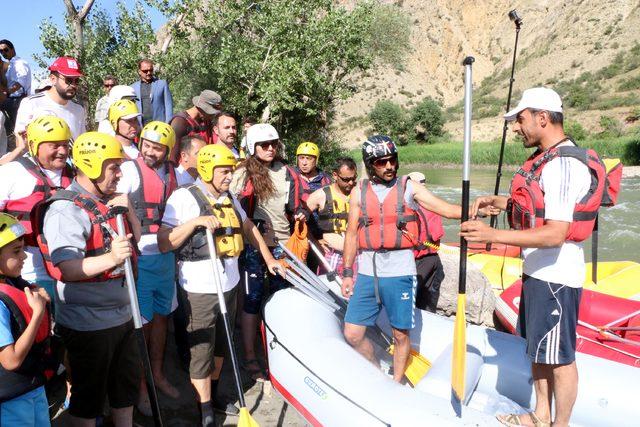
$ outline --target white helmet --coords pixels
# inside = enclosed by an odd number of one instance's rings
[[[247,148],[250,155],[255,155],[255,146],[257,143],[276,140],[280,139],[277,131],[271,124],[265,123],[261,123],[250,126],[247,132]]]
[[[137,98],[136,94],[134,90],[131,86],[121,85],[117,85],[112,87],[109,93],[109,99],[110,103],[114,103],[116,101],[123,99],[132,99]]]

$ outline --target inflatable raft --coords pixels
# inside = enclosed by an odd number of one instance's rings
[[[272,384],[293,407],[313,426],[368,426],[385,425],[482,426],[499,425],[494,415],[512,412],[524,412],[533,406],[534,395],[530,373],[530,363],[525,355],[524,341],[519,337],[478,326],[468,325],[467,332],[466,397],[461,406],[452,396],[450,385],[453,320],[416,310],[416,326],[411,334],[412,346],[432,362],[432,367],[423,379],[413,388],[395,383],[387,374],[367,361],[344,341],[340,317],[325,305],[294,289],[286,289],[273,294],[264,307],[264,336]],[[582,381],[571,421],[571,426],[624,426],[636,424],[640,414],[635,393],[631,392],[628,385],[640,383],[640,370],[585,354],[579,354],[578,361]],[[382,348],[376,354],[382,366],[389,365],[389,356]],[[379,321],[380,328],[390,332],[383,313]]]
[[[634,366],[640,368],[640,301],[636,301],[599,293],[585,288],[582,295],[579,313],[579,323],[577,329],[577,351],[583,353]],[[522,286],[521,282],[517,281],[503,292],[496,301],[496,314],[503,326],[515,334]]]

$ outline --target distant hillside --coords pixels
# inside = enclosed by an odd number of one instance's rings
[[[367,114],[379,99],[389,99],[409,108],[427,95],[439,101],[448,109],[447,129],[455,139],[461,137],[461,118],[459,104],[463,96],[463,68],[460,61],[467,55],[474,55],[474,96],[476,100],[474,131],[474,140],[492,140],[500,137],[502,125],[499,115],[504,109],[515,34],[514,24],[507,17],[508,11],[515,8],[524,21],[520,36],[514,89],[517,96],[523,89],[536,85],[548,85],[563,93],[566,105],[568,96],[576,94],[567,113],[568,118],[578,121],[590,131],[598,131],[599,116],[606,115],[622,121],[640,104],[640,47],[633,48],[640,42],[640,2],[636,0],[566,0],[561,2],[545,0],[479,0],[475,1],[449,0],[398,0],[393,2],[412,18],[412,51],[398,70],[382,66],[371,71],[359,83],[359,92],[338,106],[333,128],[336,134],[349,147],[361,142],[368,127]]]

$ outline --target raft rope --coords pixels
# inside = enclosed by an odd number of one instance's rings
[[[264,315],[264,306],[263,308],[263,323],[265,327],[273,336],[272,341],[268,344],[272,350],[274,348],[274,344],[276,344],[283,348],[287,353],[303,367],[324,384],[340,396],[364,412],[378,421],[385,426],[391,427],[391,424],[384,421],[380,418],[335,388],[321,377],[303,362],[278,339],[276,334],[269,326]]]

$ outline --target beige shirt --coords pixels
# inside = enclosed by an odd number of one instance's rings
[[[290,184],[286,179],[286,174],[287,170],[284,164],[280,162],[274,162],[269,170],[270,177],[275,187],[275,193],[267,200],[256,202],[255,211],[252,219],[262,220],[265,224],[265,232],[263,236],[266,243],[269,247],[277,246],[276,239],[285,242],[290,236],[290,227],[285,210],[285,206],[288,200]],[[234,173],[230,187],[230,191],[236,196],[241,192],[244,185],[246,173],[246,168],[240,167]]]

